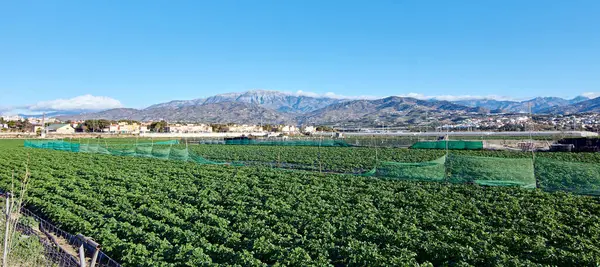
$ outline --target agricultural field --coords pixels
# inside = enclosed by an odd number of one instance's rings
[[[376,148],[354,147],[310,147],[239,145],[213,145],[203,144],[188,146],[190,150],[207,159],[222,161],[262,162],[274,164],[281,163],[288,163],[315,170],[321,169],[327,171],[346,173],[360,173],[370,170],[375,167],[377,161],[406,162],[423,162],[437,159],[445,155],[445,150],[415,150],[400,148]],[[568,153],[546,152],[536,154],[536,157],[571,162],[596,163],[600,164],[600,153]],[[468,151],[452,150],[453,154],[487,157],[512,158],[531,158],[533,154],[529,153],[504,151]]]
[[[600,198],[560,192],[549,193],[536,189],[523,189],[511,187],[481,187],[476,185],[396,181],[347,175],[281,170],[271,168],[204,165],[187,162],[22,148],[22,141],[0,140],[0,187],[8,189],[12,172],[18,176],[29,166],[31,176],[28,203],[35,210],[68,231],[93,237],[102,244],[103,250],[126,266],[177,266],[222,265],[255,266],[280,265],[303,266],[359,266],[446,265],[477,266],[488,265],[532,266],[541,265],[574,266],[594,266],[600,264]],[[437,151],[403,155],[397,151],[386,156],[392,159],[410,159],[414,161],[437,158]],[[364,159],[354,159],[350,164],[334,159],[340,152],[331,149],[329,159],[347,168],[366,164]],[[286,151],[287,147],[274,147],[286,152],[287,159],[311,155],[315,150]],[[370,152],[359,150],[345,156],[355,158]],[[252,154],[272,158],[273,153],[280,157],[281,153],[277,151],[268,154]],[[234,154],[244,156],[241,150],[231,150],[224,154]],[[595,156],[582,156],[591,161]]]

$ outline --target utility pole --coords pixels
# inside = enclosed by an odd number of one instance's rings
[[[41,133],[41,138],[44,139],[46,137],[47,131],[45,123],[45,112],[43,113],[42,124],[41,132],[40,135]]]

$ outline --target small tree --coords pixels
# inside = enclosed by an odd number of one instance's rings
[[[163,121],[157,122],[155,122],[151,123],[149,127],[150,131],[157,132],[165,132],[168,125],[167,124],[164,120]]]

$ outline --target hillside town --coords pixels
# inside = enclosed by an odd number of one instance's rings
[[[292,134],[311,134],[318,131],[344,131],[343,127],[338,129],[325,126],[303,125],[269,125],[241,124],[226,123],[222,124],[167,122],[163,121],[155,122],[142,122],[127,120],[114,121],[104,120],[94,120],[62,121],[55,118],[48,118],[12,116],[0,116],[0,132],[7,132],[34,133],[41,134],[42,130],[49,134],[66,134],[89,133],[136,135],[151,133],[189,134],[204,133],[269,133]],[[457,131],[523,131],[534,130],[539,131],[562,130],[582,130],[594,132],[600,132],[600,114],[590,113],[567,115],[532,115],[518,114],[498,114],[478,116],[470,116],[453,119],[451,121],[424,123],[414,127],[402,128],[395,128],[388,126],[388,131],[392,129],[414,131],[442,131],[446,130]]]
[[[600,114],[596,113],[581,113],[583,114],[563,115],[536,115],[532,116],[521,114],[503,114],[474,117],[461,118],[452,123],[449,123],[438,127],[443,129],[448,128],[455,130],[475,130],[498,131],[517,131],[536,130],[540,131],[545,130],[583,130],[595,132],[600,131]]]
[[[44,131],[49,134],[101,133],[106,134],[121,134],[134,135],[150,133],[167,133],[182,134],[205,133],[270,133],[297,134],[309,134],[316,131],[316,127],[312,126],[305,126],[301,127],[293,125],[261,125],[235,124],[231,123],[227,124],[185,123],[168,123],[163,121],[157,122],[140,122],[128,120],[115,121],[103,120],[60,121],[54,118],[48,118],[44,119],[33,117],[26,118],[19,116],[0,116],[0,131],[5,132],[40,133]]]

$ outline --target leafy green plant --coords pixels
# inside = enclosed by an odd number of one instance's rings
[[[319,266],[328,265],[359,265],[382,266],[415,265],[529,266],[542,265],[571,266],[592,266],[600,263],[600,204],[597,198],[560,192],[554,193],[507,187],[481,187],[476,185],[394,181],[355,176],[284,170],[261,167],[239,167],[223,165],[201,165],[185,162],[20,148],[6,145],[0,149],[0,187],[7,188],[11,170],[22,165],[28,152],[31,159],[31,186],[27,200],[31,208],[66,230],[92,237],[101,243],[105,251],[127,266],[174,266],[229,265],[254,266],[277,265]],[[392,149],[386,157],[410,159],[417,162],[435,158],[440,152],[417,152]],[[337,150],[331,150],[328,159],[345,168],[367,166],[361,149],[354,151],[348,162],[336,159]],[[275,159],[279,152],[267,150],[251,155]],[[311,155],[290,149],[288,158],[293,160],[293,155]],[[244,157],[242,150],[230,152]],[[508,153],[504,157],[522,156]]]

